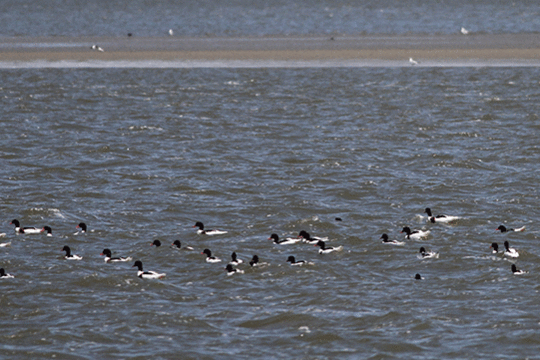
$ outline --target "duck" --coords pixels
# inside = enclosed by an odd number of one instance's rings
[[[415,280],[423,280],[424,279],[421,275],[417,273],[415,276]]]
[[[216,230],[218,229],[208,230],[204,230],[204,225],[202,222],[198,221],[193,227],[198,227],[197,234],[213,235],[226,234],[227,232],[228,231]]]
[[[154,271],[143,271],[143,265],[141,261],[137,260],[132,267],[138,267],[138,270],[137,275],[139,278],[146,279],[160,279],[165,277],[167,275],[164,273],[158,273]]]
[[[424,247],[421,247],[419,251],[419,258],[426,259],[433,258],[437,258],[439,257],[439,253],[434,252],[430,251],[426,251]]]
[[[133,259],[130,257],[112,257],[112,254],[110,249],[107,248],[103,250],[103,252],[99,255],[105,256],[104,261],[107,262],[125,262],[130,261]]]
[[[510,257],[516,258],[520,256],[519,255],[518,251],[514,248],[509,247],[509,243],[510,242],[506,241],[504,243],[505,248],[504,255]]]
[[[234,275],[236,273],[243,274],[244,272],[245,271],[240,269],[234,268],[232,264],[228,264],[225,268],[226,271],[228,276]]]
[[[231,261],[229,264],[233,265],[237,265],[243,263],[243,261],[242,259],[238,259],[237,256],[236,252],[233,252],[231,255],[232,260]]]
[[[212,256],[212,254],[210,250],[205,248],[201,254],[205,254],[207,255],[206,260],[206,262],[213,263],[221,262],[221,259],[214,256]]]
[[[274,245],[275,244],[284,245],[288,245],[297,243],[301,241],[301,239],[299,238],[287,238],[283,240],[280,240],[278,235],[274,233],[267,239],[269,240],[273,240]]]
[[[405,242],[396,240],[390,240],[388,235],[386,233],[382,234],[382,235],[380,239],[382,239],[382,243],[396,245],[401,246],[405,244]]]
[[[287,260],[287,262],[290,262],[290,265],[295,266],[301,266],[308,263],[304,260],[300,260],[296,261],[294,256],[289,256]]]
[[[428,220],[432,223],[437,223],[435,222],[442,223],[449,223],[455,221],[459,219],[459,218],[460,217],[441,214],[433,216],[430,208],[425,208],[425,214],[426,212],[428,216]]]
[[[36,227],[22,227],[20,226],[20,222],[16,219],[14,219],[9,223],[15,226],[15,231],[16,233],[27,234],[37,234],[41,233],[41,229]]]
[[[250,262],[249,263],[251,267],[258,266],[259,262],[259,257],[257,255],[253,255],[253,256]]]
[[[50,226],[46,226],[41,229],[41,232],[46,232],[46,236],[51,237],[52,235],[52,230]]]
[[[79,223],[76,227],[77,229],[81,229],[80,232],[81,233],[86,233],[87,231],[87,225],[83,222]]]
[[[7,247],[11,246],[11,242],[6,242],[8,243],[0,243],[0,247]]]
[[[327,237],[323,238],[319,237],[311,237],[311,235],[306,231],[304,230],[300,231],[300,232],[298,237],[302,239],[303,242],[310,244],[315,244],[320,240],[327,241],[328,239]]]
[[[315,246],[319,246],[320,248],[318,252],[320,253],[318,254],[327,254],[336,251],[341,251],[343,248],[343,246],[335,247],[326,247],[325,241],[321,240],[319,240]]]
[[[14,275],[7,273],[6,274],[4,268],[0,268],[0,278],[4,279],[13,278],[14,278]]]
[[[519,227],[521,228],[515,228],[517,229],[511,228],[507,229],[504,225],[500,225],[495,231],[500,231],[501,233],[510,232],[522,232],[526,230],[525,226]]]
[[[180,240],[175,240],[171,245],[172,247],[177,249],[181,249],[181,244]],[[190,250],[194,250],[193,247],[187,246],[186,246],[182,249]]]
[[[498,246],[498,244],[494,242],[494,243],[491,244],[490,247],[492,249],[492,253],[495,254],[499,253]]]
[[[523,270],[518,270],[515,264],[512,264],[511,268],[513,275],[519,275],[526,274],[527,272]]]
[[[407,226],[402,229],[401,233],[406,233],[405,237],[408,239],[418,240],[419,239],[424,238],[428,236],[430,232],[429,230],[425,231],[421,230],[417,230],[411,231],[411,229]]]
[[[159,247],[161,246],[161,241],[157,239],[155,240],[151,243],[151,247],[152,246],[156,245],[154,246]]]
[[[227,271],[227,275],[230,276],[235,274],[236,273],[243,274],[244,272],[244,270],[234,268],[232,264],[228,264],[225,269]]]
[[[0,237],[6,237],[6,233],[0,233]]]
[[[65,259],[70,260],[82,260],[82,257],[78,255],[72,254],[71,255],[71,250],[69,246],[64,246],[62,250],[66,252],[66,254],[64,257]]]

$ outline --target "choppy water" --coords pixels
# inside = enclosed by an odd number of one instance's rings
[[[238,0],[225,2],[216,0],[162,1],[135,0],[125,1],[96,0],[92,1],[67,0],[5,0],[0,3],[0,36],[125,36],[129,31],[136,36],[165,36],[171,27],[179,36],[245,36],[318,34],[448,34],[457,33],[462,26],[473,32],[494,34],[505,33],[540,32],[540,2],[527,0],[508,1],[468,0],[450,0],[428,1],[415,0],[395,1],[391,0],[361,1],[340,0],[336,1],[285,1],[281,0],[263,1]]]
[[[11,241],[13,246],[0,249],[0,265],[17,277],[1,281],[1,353],[4,358],[163,358],[382,358],[450,359],[535,358],[540,342],[538,304],[540,260],[538,256],[539,108],[538,68],[410,68],[214,69],[21,69],[0,71],[2,100],[1,177],[2,242]],[[296,235],[303,228],[313,235],[328,236],[330,245],[344,245],[343,252],[320,256],[313,245],[274,246],[267,238],[272,233]],[[227,277],[223,264],[207,264],[200,253],[205,247],[226,260],[234,250],[246,263],[255,253],[269,265],[254,269],[241,264],[246,273]],[[139,280],[131,263],[105,264],[99,253],[108,246],[116,254],[142,260],[146,269],[168,273],[164,281]],[[513,277],[508,259],[490,254],[490,242],[507,240],[521,252],[516,264],[531,273]],[[402,247],[380,244],[382,232],[401,238],[404,225],[432,230],[428,241],[409,241]],[[52,226],[54,237],[14,235],[10,221],[15,217],[25,225]],[[426,224],[422,212],[426,208],[463,217],[454,225]],[[230,231],[225,235],[210,237],[199,236],[191,226],[197,221]],[[167,245],[178,238],[195,251],[176,251],[167,246],[150,247],[155,238]],[[440,252],[440,259],[419,260],[416,255],[420,246]],[[527,226],[526,232],[505,234],[494,232],[498,225]],[[63,259],[61,250],[67,244],[84,260],[72,262]],[[315,264],[292,268],[285,261],[290,254]],[[74,235],[81,220],[89,224],[90,233]],[[424,281],[412,280],[416,273],[422,274]]]

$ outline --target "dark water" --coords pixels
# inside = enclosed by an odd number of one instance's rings
[[[5,0],[0,3],[0,36],[124,36],[129,32],[137,36],[165,36],[170,28],[179,36],[234,36],[352,34],[456,34],[462,26],[473,32],[491,34],[533,32],[540,32],[540,3],[536,1],[441,0],[437,1],[408,0],[358,1],[345,0],[331,1],[252,1],[240,0],[223,2],[215,0],[161,1],[140,0],[120,1],[98,0],[94,1],[62,0],[43,1],[29,0]]]
[[[3,357],[13,359],[42,358],[195,358],[351,358],[486,359],[535,358],[540,343],[538,305],[540,260],[538,256],[539,108],[539,68],[403,68],[159,69],[3,69],[0,74],[2,100],[1,177],[2,242],[12,241],[11,247],[0,248],[0,265],[17,278],[2,280],[0,349]],[[303,228],[313,235],[330,237],[329,246],[343,245],[342,252],[320,256],[312,244],[274,245],[267,238],[272,233],[296,235]],[[234,250],[246,263],[255,253],[268,265],[257,268],[239,265],[246,273],[227,276],[222,264],[207,264],[200,252],[206,247],[225,260]],[[146,269],[168,273],[164,280],[139,280],[131,263],[106,264],[100,254],[106,246],[117,254],[142,260]],[[378,239],[383,232],[401,239],[404,225],[432,230],[427,241],[407,241],[404,246],[383,245]],[[490,252],[489,244],[506,240],[521,252],[515,265],[530,272],[522,276],[511,275],[511,262]],[[54,236],[14,235],[10,221],[15,217],[25,225],[52,226]],[[453,225],[427,224],[423,212],[425,207],[462,217]],[[229,231],[224,235],[209,237],[197,235],[191,226],[197,221]],[[420,245],[439,252],[439,259],[421,260],[416,257]],[[494,232],[499,224],[528,227],[525,232],[504,234]],[[61,250],[65,244],[84,259],[80,261],[64,261]],[[295,268],[284,261],[290,254],[314,264]],[[176,251],[167,246],[177,238],[194,251]],[[90,233],[74,235],[81,220],[89,224]],[[153,239],[161,239],[166,246],[150,247]],[[412,280],[416,272],[425,277],[423,281]]]

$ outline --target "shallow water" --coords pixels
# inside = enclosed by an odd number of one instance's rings
[[[367,68],[195,69],[19,69],[0,71],[2,90],[2,203],[4,242],[11,241],[13,246],[0,249],[0,265],[17,278],[1,281],[2,354],[10,358],[219,358],[246,357],[284,358],[294,356],[306,358],[528,358],[536,355],[539,318],[534,295],[540,288],[537,278],[540,262],[536,251],[538,208],[539,68]],[[312,244],[274,245],[267,239],[271,233],[294,236],[301,230],[329,238],[329,246],[343,245],[344,251],[321,256]],[[114,254],[142,260],[146,269],[168,273],[162,281],[139,280],[132,263],[106,264],[99,253],[109,247]],[[531,272],[521,277],[511,275],[511,261],[490,252],[489,244],[507,240],[521,252],[516,266]],[[382,232],[401,240],[404,225],[431,230],[429,239],[393,246],[379,243]],[[247,263],[255,253],[267,264],[258,268],[240,265],[246,272],[229,277],[223,269],[233,250]],[[15,235],[9,222],[16,217],[23,225],[52,226],[54,236]],[[462,217],[453,225],[426,223],[424,207]],[[215,237],[197,235],[192,226],[197,220],[229,232]],[[441,253],[439,259],[419,260],[417,255],[420,245]],[[504,234],[494,232],[499,224],[528,227],[525,232]],[[225,262],[208,265],[200,252],[208,247]],[[285,261],[290,254],[314,263],[303,267],[290,267]],[[84,260],[64,261],[61,250],[66,244]],[[168,246],[176,238],[196,249],[175,251]],[[75,235],[77,223],[88,222],[90,232]],[[158,237],[165,245],[156,249],[149,244]],[[412,280],[416,272],[425,277],[423,281]]]

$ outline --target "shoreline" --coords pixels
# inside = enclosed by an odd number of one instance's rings
[[[314,37],[214,38],[197,38],[163,37],[150,38],[122,37],[96,38],[89,37],[75,38],[58,37],[36,38],[0,38],[0,62],[9,63],[54,62],[142,62],[147,61],[178,62],[227,62],[236,61],[267,62],[330,62],[334,61],[350,63],[356,61],[363,63],[381,60],[409,64],[407,60],[411,57],[423,63],[508,63],[527,64],[535,66],[540,62],[540,37],[535,34],[504,34],[500,35],[451,35],[431,36],[425,35],[385,36]],[[97,44],[103,48],[103,52],[91,49],[91,44]]]

